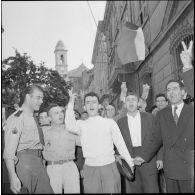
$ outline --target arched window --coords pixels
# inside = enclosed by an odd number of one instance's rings
[[[62,55],[60,55],[60,64],[63,64],[64,62],[64,56]]]
[[[190,28],[182,30],[172,42],[170,49],[170,53],[172,58],[172,60],[171,64],[173,68],[173,73],[175,77],[175,78],[179,79],[182,72],[183,65],[182,62],[180,58],[180,54],[183,50],[183,48],[181,42],[184,41],[188,49],[191,39],[192,40],[194,40],[194,33],[192,28]]]

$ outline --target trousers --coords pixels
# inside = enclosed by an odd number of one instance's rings
[[[52,194],[54,193],[50,185],[50,183],[48,175],[46,170],[42,162],[42,158],[39,157],[35,155],[26,153],[22,153],[16,157],[18,157],[18,162],[16,165],[16,172],[22,184],[22,187],[26,189],[30,194]]]
[[[194,181],[192,180],[177,180],[171,179],[165,176],[166,185],[167,191],[167,193],[193,193],[194,191]]]
[[[69,161],[62,164],[52,164],[47,166],[47,172],[49,176],[50,180],[50,183],[54,192],[57,193],[62,193],[62,190],[64,190],[64,193],[80,193],[80,178],[77,166],[76,165],[73,161]]]
[[[92,166],[84,165],[84,170],[83,168],[84,174],[84,193],[121,193],[121,180],[120,175],[115,162],[112,163],[107,165],[101,166]]]
[[[125,177],[125,192],[128,193],[159,193],[158,181],[157,174],[153,174],[149,175],[143,172],[138,168],[140,167],[136,167],[135,172],[135,180],[133,181],[128,181]]]

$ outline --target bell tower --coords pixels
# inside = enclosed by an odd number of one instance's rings
[[[54,51],[55,55],[55,68],[62,77],[65,77],[67,74],[68,73],[67,68],[68,67],[67,62],[67,51],[68,51],[65,47],[62,41],[60,39],[57,43],[57,44]]]

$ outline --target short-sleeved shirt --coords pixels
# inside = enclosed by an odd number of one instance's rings
[[[77,145],[81,145],[78,143],[80,142],[79,137],[80,136],[71,133],[66,130],[64,125],[61,126],[57,128],[52,126],[51,127],[46,129],[47,130],[43,130],[44,134],[45,148],[44,146],[43,155],[44,159],[48,161],[70,160],[76,159],[75,158],[75,146]]]
[[[5,134],[5,141],[4,158],[9,158],[14,160],[18,159],[15,156],[16,152],[18,152],[27,149],[43,149],[43,147],[41,143],[40,142],[39,134],[37,125],[34,119],[33,115],[32,115],[21,110],[22,112],[19,116],[15,116],[15,115],[18,111],[18,110],[12,114],[7,120]]]

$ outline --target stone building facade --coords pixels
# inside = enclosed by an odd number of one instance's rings
[[[94,92],[96,92],[100,97],[104,94],[108,92],[108,79],[107,74],[108,76],[107,69],[107,55],[106,42],[106,38],[103,32],[104,24],[104,22],[103,21],[99,21],[97,29],[95,41],[93,51],[92,59],[92,63],[94,66],[94,85],[96,86]]]
[[[152,87],[147,101],[148,105],[147,109],[149,109],[154,102],[154,98],[157,93],[164,92],[167,81],[173,78],[179,78],[180,76],[182,65],[179,54],[182,50],[181,40],[183,40],[188,46],[190,40],[194,39],[194,1],[149,1],[142,0],[138,1],[107,1],[103,22],[104,22],[102,31],[106,37],[107,51],[108,86],[112,95],[111,102],[114,102],[116,106],[119,105],[120,87],[122,81],[126,81],[128,88],[133,89],[140,94],[142,93],[142,84],[147,83]],[[122,65],[118,57],[116,50],[117,46],[118,36],[122,27],[127,21],[142,27],[144,33],[146,49],[146,55],[145,60],[133,63]]]

